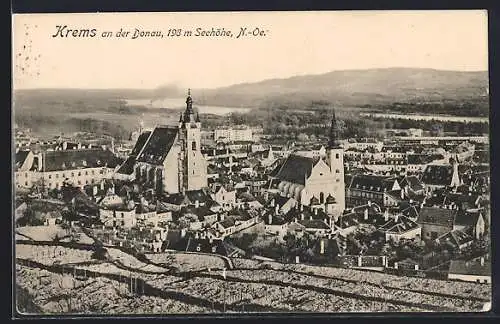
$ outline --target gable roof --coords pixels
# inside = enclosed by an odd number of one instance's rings
[[[452,180],[453,174],[453,165],[439,165],[429,165],[426,167],[422,176],[422,182],[429,185],[433,185],[446,186],[450,185]]]
[[[464,232],[459,230],[453,230],[437,238],[438,241],[443,243],[448,242],[458,247],[466,243],[473,241],[473,239],[471,236]]]
[[[398,215],[397,220],[394,218],[390,219],[390,220],[378,229],[386,233],[402,234],[420,227],[417,223],[402,215]]]
[[[45,164],[42,170],[46,172],[69,170],[81,168],[91,168],[106,167],[113,168],[119,164],[119,161],[111,151],[99,149],[84,149],[82,150],[72,150],[50,151],[45,152],[43,160]]]
[[[421,181],[415,176],[406,176],[401,182],[401,187],[405,187],[407,184],[411,190],[414,191],[420,191],[425,189]]]
[[[16,152],[15,159],[15,166],[16,170],[22,166],[25,162],[30,152],[31,151],[27,151],[19,150],[20,151]]]
[[[323,221],[318,219],[314,219],[310,220],[306,219],[307,220],[301,220],[297,222],[302,225],[307,229],[330,229],[330,227]]]
[[[161,165],[169,152],[174,143],[178,133],[178,128],[172,127],[163,126],[161,127],[156,127],[148,138],[146,143],[142,149],[137,159],[138,162],[143,162],[157,165]]]
[[[480,216],[481,216],[481,212],[478,210],[470,210],[463,212],[459,212],[455,218],[455,225],[459,225],[468,227],[476,225]]]
[[[363,190],[367,191],[378,192],[380,193],[392,190],[394,183],[398,180],[391,177],[371,175],[354,175],[351,180],[349,187],[351,189]]]
[[[420,224],[426,223],[424,224],[432,224],[445,226],[452,227],[454,223],[457,214],[457,210],[433,207],[423,207],[420,211],[419,216],[416,222]]]
[[[304,185],[305,183],[305,179],[311,175],[313,167],[319,162],[320,158],[313,158],[292,154],[282,163],[279,164],[270,174],[271,177],[277,178],[281,180]]]

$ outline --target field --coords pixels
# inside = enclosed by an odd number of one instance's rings
[[[49,300],[55,295],[61,296],[62,291],[55,286],[62,275],[60,268],[66,263],[66,276],[87,279],[71,291],[79,299],[78,311],[113,314],[158,312],[162,313],[251,312],[416,312],[446,311],[451,312],[480,311],[485,303],[490,300],[491,286],[472,283],[453,282],[395,276],[358,270],[283,264],[240,259],[233,259],[234,269],[220,270],[224,263],[222,259],[216,256],[180,253],[147,254],[147,260],[139,261],[133,256],[116,249],[108,249],[108,259],[100,261],[91,260],[90,252],[60,247],[53,253],[54,247],[19,244],[16,256],[21,259],[30,259],[39,263],[18,265],[16,283],[31,295],[36,306],[46,312],[68,312],[67,308]],[[53,278],[46,287],[40,287],[40,283],[48,277]],[[130,287],[127,282],[135,282],[134,296],[130,296]],[[101,299],[93,290],[102,290],[106,297]],[[61,265],[53,265],[54,261],[59,261]]]

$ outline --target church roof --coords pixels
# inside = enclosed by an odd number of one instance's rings
[[[117,173],[129,175],[133,174],[134,170],[135,158],[134,156],[129,156],[125,161],[119,168],[117,171]]]
[[[176,127],[164,127],[156,127],[153,131],[143,148],[137,160],[139,162],[143,162],[157,165],[161,165],[169,152],[174,143],[177,136],[178,130]]]
[[[142,133],[141,133],[138,138],[135,145],[130,154],[130,156],[132,156],[137,157],[149,137],[151,133],[151,131],[147,131]]]
[[[275,177],[283,181],[305,185],[305,179],[310,176],[313,168],[320,159],[318,158],[313,158],[296,155],[290,155],[284,162],[280,164],[271,172],[270,176]]]

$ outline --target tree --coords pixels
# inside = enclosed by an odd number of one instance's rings
[[[309,136],[308,135],[304,133],[301,133],[297,135],[297,140],[303,142],[307,141],[309,140]]]

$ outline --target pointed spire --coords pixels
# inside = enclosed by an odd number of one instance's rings
[[[333,114],[330,127],[329,135],[329,139],[327,148],[333,148],[338,146],[336,141],[337,141],[338,134],[337,133],[337,129],[336,120],[335,111],[333,108]]]
[[[192,105],[193,101],[191,95],[191,91],[192,90],[188,89],[188,95],[186,99],[186,109],[183,117],[183,121],[186,122],[191,122],[192,120],[192,116],[194,114]],[[193,120],[194,118],[194,116],[193,116]]]

